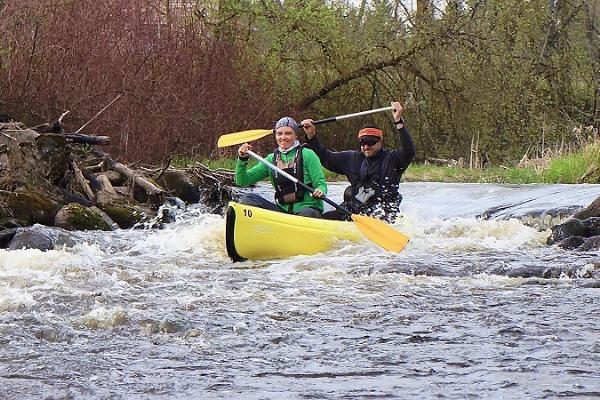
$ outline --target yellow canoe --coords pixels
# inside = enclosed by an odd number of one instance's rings
[[[297,255],[309,255],[328,250],[341,240],[358,241],[362,235],[353,222],[327,220],[311,218],[271,211],[230,201],[226,215],[226,244],[228,255],[235,261],[242,261],[246,259],[267,259],[284,258]]]

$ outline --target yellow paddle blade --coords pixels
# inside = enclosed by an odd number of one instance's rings
[[[356,224],[359,229],[366,237],[386,250],[398,253],[405,247],[409,240],[409,237],[382,221],[371,217],[361,215],[353,214],[352,219]]]
[[[217,146],[220,148],[238,144],[241,144],[259,139],[273,133],[273,130],[257,129],[259,130],[251,130],[226,134],[221,136],[218,140]]]

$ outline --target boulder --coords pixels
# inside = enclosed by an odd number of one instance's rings
[[[34,231],[27,230],[23,230],[16,233],[10,243],[9,248],[10,250],[29,249],[37,249],[43,251],[51,250],[55,248],[51,238],[43,233]]]
[[[75,241],[71,236],[68,231],[58,228],[53,228],[40,225],[33,225],[35,226],[24,228],[19,228],[8,247],[10,250],[27,249],[38,249],[44,251],[60,248],[64,246],[71,247],[75,245]]]
[[[574,214],[573,217],[574,218],[582,220],[585,219],[592,217],[600,217],[600,197],[596,199],[589,205],[584,209]]]
[[[551,228],[551,234],[547,240],[547,244],[554,244],[562,241],[568,238],[575,236],[585,237],[586,227],[581,221],[577,219],[571,218],[564,222]]]
[[[585,235],[586,237],[590,237],[600,235],[600,217],[589,217],[584,219],[580,219],[582,222],[585,228]]]
[[[158,182],[173,196],[175,196],[187,203],[196,203],[200,201],[201,195],[197,184],[194,183],[187,174],[182,171],[173,169],[169,169],[164,172]]]
[[[596,235],[585,239],[584,243],[580,245],[577,249],[579,251],[596,251],[600,250],[600,235]]]
[[[575,237],[588,238],[600,235],[600,217],[591,217],[583,220],[572,218],[560,224],[556,225],[551,228],[551,234],[547,240],[547,244],[555,244],[561,242],[560,247],[567,249],[568,248],[572,249],[578,239],[573,239],[571,242],[566,240]]]
[[[581,236],[571,236],[560,241],[557,245],[559,247],[566,250],[572,250],[576,249],[583,244],[586,240],[587,239]]]
[[[56,214],[61,207],[58,203],[46,196],[40,193],[31,191],[17,191],[13,192],[0,192],[0,197],[11,211],[13,217],[19,220],[25,221],[28,225],[32,225],[36,223],[47,225],[53,225]]]
[[[115,229],[113,221],[102,211],[95,207],[88,207],[75,203],[71,203],[60,209],[56,215],[55,222],[55,226],[68,230],[99,230],[110,231]]]
[[[151,220],[154,216],[154,214],[150,209],[138,205],[134,205],[113,203],[114,204],[105,204],[100,206],[105,213],[121,228],[126,229],[131,228],[140,223]]]
[[[11,228],[7,229],[4,229],[0,231],[0,248],[7,248],[14,237],[18,231],[18,228]]]

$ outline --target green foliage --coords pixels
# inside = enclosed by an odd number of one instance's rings
[[[520,184],[543,183],[579,183],[584,175],[590,171],[589,178],[583,181],[591,183],[600,183],[600,141],[595,141],[563,156],[558,156],[550,160],[547,168],[510,168],[503,166],[492,167],[483,169],[475,169],[437,166],[414,163],[409,166],[403,178],[406,182],[453,182],[476,183],[501,183]],[[201,163],[212,170],[221,169],[235,171],[236,158],[226,157],[228,158],[210,159],[201,160]],[[183,157],[176,157],[171,164],[178,169],[195,165],[197,161]],[[326,180],[330,182],[344,180],[344,177],[324,169]],[[256,160],[250,160],[249,166],[256,164]]]
[[[412,164],[404,176],[405,181],[428,181],[451,182],[486,183],[504,183],[519,184],[542,183],[579,183],[583,181],[590,183],[600,183],[600,141],[596,141],[566,155],[556,157],[550,160],[547,168],[515,168],[497,167],[482,169],[474,169]]]
[[[598,169],[600,166],[600,140],[588,145],[579,151],[552,160],[548,168],[543,174],[545,182],[560,183],[578,183],[583,180],[592,183],[600,183],[600,173]],[[588,172],[590,180],[583,177],[588,176]]]

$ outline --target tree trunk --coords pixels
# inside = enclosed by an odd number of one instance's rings
[[[415,19],[417,28],[420,29],[430,24],[433,19],[433,8],[431,0],[416,0],[416,15]]]
[[[559,35],[559,16],[560,16],[565,4],[565,0],[550,1],[550,12],[551,14],[546,33],[543,46],[539,57],[538,64],[538,69],[542,69],[546,61],[551,53],[551,48],[557,40]]]

